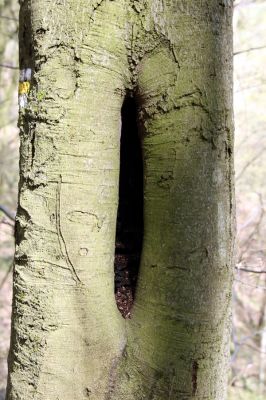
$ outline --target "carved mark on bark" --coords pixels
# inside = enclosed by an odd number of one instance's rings
[[[59,241],[61,252],[67,263],[70,271],[71,271],[72,276],[76,283],[82,283],[77,273],[73,264],[70,259],[68,252],[66,243],[62,232],[61,223],[61,194],[62,176],[60,175],[57,185],[56,200],[56,224]]]
[[[100,8],[100,7],[104,1],[105,0],[96,0],[92,5],[94,13],[98,8]]]
[[[192,364],[192,395],[194,396],[196,395],[197,387],[197,382],[198,366],[198,362],[194,360]]]
[[[162,174],[161,175],[157,183],[159,187],[169,189],[171,186],[172,181],[174,180],[173,171],[168,171]]]
[[[35,131],[33,131],[31,139],[31,168],[33,168],[33,166],[35,155]]]
[[[87,386],[84,391],[84,396],[87,398],[91,397],[91,391]]]

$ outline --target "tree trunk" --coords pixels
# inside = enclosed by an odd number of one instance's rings
[[[226,398],[230,305],[232,274],[231,258],[233,237],[232,224],[232,63],[231,1],[97,0],[70,0],[66,1],[24,0],[21,5],[20,22],[20,129],[21,133],[20,190],[16,227],[16,243],[12,337],[9,364],[8,400],[79,400],[87,398],[94,400],[151,400],[196,399],[222,400]],[[123,320],[117,309],[114,296],[114,253],[118,199],[121,108],[127,95],[134,96],[138,107],[138,123],[142,146],[144,169],[144,234],[139,277],[131,320]]]

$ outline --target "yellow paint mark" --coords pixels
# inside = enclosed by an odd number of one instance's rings
[[[26,81],[24,82],[19,82],[18,94],[20,95],[27,94],[29,93],[30,87],[30,82]]]

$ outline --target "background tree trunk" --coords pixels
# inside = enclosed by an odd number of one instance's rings
[[[162,1],[75,0],[52,2],[46,0],[26,1],[22,2],[20,18],[20,64],[22,69],[20,86],[21,170],[19,205],[17,216],[12,341],[7,399],[48,400],[55,399],[132,400],[200,399],[221,400],[226,398],[230,303],[232,275],[231,260],[233,235],[232,226],[232,86],[231,1]],[[144,161],[144,236],[139,278],[131,320],[124,321],[117,310],[114,295],[113,265],[118,194],[121,107],[126,95],[134,96],[138,106],[138,121]]]

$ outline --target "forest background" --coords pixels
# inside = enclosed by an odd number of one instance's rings
[[[231,347],[231,369],[228,381],[229,400],[263,400],[266,395],[266,217],[266,186],[265,182],[266,168],[266,0],[237,0],[234,4],[234,101],[235,123],[235,169],[237,225],[235,280],[233,290],[233,325]],[[6,361],[9,347],[11,302],[12,296],[12,263],[14,251],[14,217],[16,212],[19,162],[19,138],[17,126],[17,91],[19,71],[18,66],[18,18],[19,6],[17,0],[0,0],[0,400],[4,400],[7,371]]]

